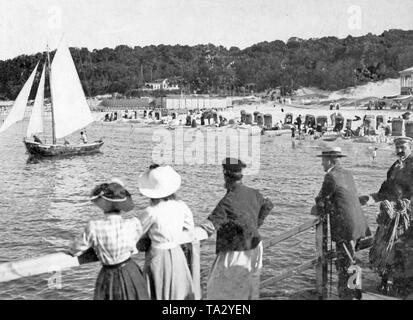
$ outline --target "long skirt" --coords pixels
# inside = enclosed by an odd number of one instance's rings
[[[94,296],[94,300],[149,300],[149,296],[145,280],[142,272],[138,265],[131,259],[130,259],[122,263],[111,266],[103,266],[98,276],[95,287]]]
[[[171,249],[162,249],[152,248],[146,252],[145,258],[144,273],[151,299],[156,300],[194,300],[194,291],[192,277],[184,254],[180,246],[176,247]]]
[[[262,259],[263,251],[262,242],[255,248],[250,250],[240,251],[231,251],[218,254],[213,264],[207,284],[207,300],[257,300],[259,296],[260,275],[262,267]]]
[[[397,240],[394,246],[395,250],[394,276],[398,278],[413,278],[413,228],[411,228]]]

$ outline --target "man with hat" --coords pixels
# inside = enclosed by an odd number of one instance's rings
[[[322,157],[322,164],[323,168],[326,173],[321,189],[318,195],[315,199],[316,205],[312,208],[311,213],[323,217],[330,216],[330,226],[331,240],[335,242],[337,255],[336,266],[338,273],[338,294],[341,299],[353,299],[354,292],[348,288],[347,284],[349,277],[347,271],[354,259],[355,248],[360,239],[370,235],[370,231],[358,200],[357,189],[351,172],[343,168],[340,162],[340,158],[346,157],[339,147],[325,149],[318,157]]]
[[[267,215],[271,212],[273,205],[271,201],[263,197],[259,191],[246,186],[242,183],[243,169],[247,166],[241,160],[233,158],[227,158],[222,162],[225,185],[227,192],[201,227],[211,236],[216,230],[216,257],[207,284],[207,300],[251,300],[259,298],[259,290],[260,272],[262,265],[262,257],[263,249],[260,235],[258,229],[263,223]]]
[[[405,198],[410,199],[413,195],[413,156],[411,148],[412,138],[402,136],[404,137],[398,137],[394,139],[395,147],[395,151],[399,159],[395,161],[388,171],[386,181],[383,182],[378,192],[368,195],[364,195],[359,198],[361,205],[369,205],[379,201],[388,200],[395,200],[394,196],[396,188],[401,188],[401,199]]]
[[[413,200],[413,167],[412,138],[403,136],[394,139],[395,147],[395,151],[399,159],[394,162],[387,173],[387,178],[382,184],[378,192],[376,193],[361,196],[359,199],[362,205],[370,205],[376,202],[387,200],[391,202],[396,201],[409,201]],[[412,233],[407,232],[397,240],[394,246],[394,261],[392,261],[392,267],[394,272],[393,277],[393,285],[396,290],[403,291],[413,283],[413,273],[410,271],[413,259],[410,248],[413,241]],[[386,289],[386,278],[383,278],[382,287]],[[403,272],[395,272],[397,268]]]

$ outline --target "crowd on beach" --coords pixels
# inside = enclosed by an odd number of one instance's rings
[[[258,191],[243,184],[243,170],[247,167],[240,158],[224,158],[222,165],[226,193],[209,215],[199,226],[195,226],[192,211],[176,194],[181,186],[181,176],[170,166],[153,164],[138,177],[139,192],[150,201],[146,209],[136,211],[131,195],[121,181],[117,179],[98,185],[92,190],[90,199],[103,213],[102,218],[90,221],[82,233],[73,242],[71,253],[78,257],[92,248],[103,266],[96,281],[94,299],[138,299],[173,300],[198,299],[193,276],[191,239],[200,236],[204,239],[216,234],[216,256],[209,273],[205,299],[232,300],[259,299],[259,286],[263,255],[263,246],[259,230],[274,207],[271,201]],[[376,193],[359,196],[351,171],[344,169],[339,160],[345,156],[339,147],[328,147],[320,153],[322,167],[326,173],[311,213],[329,222],[331,237],[336,246],[336,267],[338,274],[337,286],[340,299],[358,299],[362,297],[360,287],[348,285],[351,271],[357,263],[356,252],[369,242],[371,267],[383,278],[379,286],[381,293],[407,296],[413,288],[413,257],[411,248],[413,244],[413,229],[410,225],[412,211],[411,202],[413,195],[413,166],[412,139],[408,137],[398,137],[394,141],[398,159],[388,171],[387,178]],[[380,211],[377,216],[378,229],[373,235],[361,207],[380,201]],[[142,269],[131,257],[136,251],[145,253],[145,261]],[[124,218],[122,212],[134,212],[134,218]]]
[[[143,110],[143,114],[138,115],[137,111],[116,111],[105,114],[104,122],[111,122],[119,119],[136,120],[145,123],[161,124],[165,125],[167,129],[174,129],[179,126],[193,128],[206,126],[223,127],[244,129],[249,128],[259,128],[261,131],[254,130],[255,134],[259,133],[263,135],[267,132],[270,134],[275,131],[280,130],[278,134],[285,134],[281,130],[291,130],[291,137],[295,139],[305,140],[312,139],[318,139],[330,131],[338,137],[345,139],[360,138],[370,138],[376,142],[390,142],[394,125],[393,122],[402,119],[406,121],[410,120],[410,112],[408,111],[393,118],[389,116],[366,114],[362,117],[357,115],[347,115],[345,118],[340,111],[335,111],[329,115],[316,116],[312,114],[294,116],[291,112],[285,112],[283,106],[279,106],[281,113],[276,116],[283,119],[273,119],[273,115],[269,113],[264,114],[256,110],[253,114],[241,110],[241,117],[237,118],[233,111],[225,111],[213,109],[188,110],[184,113],[172,110],[161,110],[153,109]],[[340,110],[340,105],[331,103],[330,109]]]

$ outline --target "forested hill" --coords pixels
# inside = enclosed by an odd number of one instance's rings
[[[398,77],[398,71],[413,66],[413,31],[390,30],[378,35],[369,34],[359,37],[348,36],[344,39],[329,37],[305,40],[297,38],[291,38],[285,43],[281,41],[261,42],[242,50],[236,47],[227,48],[210,44],[192,46],[164,45],[140,47],[118,46],[114,49],[106,48],[90,51],[85,48],[70,48],[85,91],[88,96],[116,92],[129,94],[146,81],[174,77],[187,92],[216,93],[242,92],[245,88],[260,91],[281,86],[285,92],[302,86],[313,86],[329,90],[336,90],[381,79]],[[39,53],[35,55],[24,55],[5,61],[0,61],[0,98],[14,99],[37,62],[45,54]]]

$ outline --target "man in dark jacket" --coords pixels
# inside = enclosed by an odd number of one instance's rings
[[[356,186],[351,172],[342,167],[339,159],[345,156],[339,147],[324,150],[321,155],[323,168],[326,173],[322,187],[318,195],[315,200],[316,204],[312,210],[312,214],[323,216],[330,215],[330,226],[331,238],[336,244],[336,249],[337,255],[336,266],[338,273],[338,294],[341,299],[352,299],[354,291],[349,289],[347,285],[349,277],[347,270],[354,259],[355,247],[360,239],[371,235],[366,219],[362,211],[358,198]]]
[[[214,262],[207,286],[207,299],[219,300],[224,299],[251,300],[259,298],[259,279],[262,262],[262,255],[263,251],[261,239],[258,229],[274,206],[271,201],[263,197],[259,191],[248,187],[242,184],[242,171],[246,166],[240,159],[226,158],[223,162],[223,171],[227,192],[202,226],[210,236],[216,231],[216,252],[217,256]]]
[[[399,159],[393,163],[387,173],[387,178],[382,184],[378,192],[368,195],[361,196],[359,199],[361,204],[371,205],[377,202],[386,200],[391,201],[400,201],[413,200],[413,166],[412,139],[409,137],[399,137],[394,139],[395,147],[395,151]],[[413,241],[413,232],[407,232],[397,240],[394,246],[395,258],[392,268],[393,273],[393,288],[400,292],[406,292],[407,289],[413,287],[413,272],[410,271],[413,264],[413,257],[411,248]],[[382,288],[387,290],[387,279],[383,277]],[[394,272],[397,268],[398,272]]]
[[[378,192],[368,195],[361,196],[359,199],[362,205],[366,204],[369,205],[379,201],[388,200],[398,200],[393,198],[396,188],[401,188],[401,199],[411,199],[413,195],[413,155],[411,151],[411,147],[412,139],[408,137],[399,137],[394,140],[396,153],[399,158],[390,168],[387,173],[387,179],[382,184]]]

